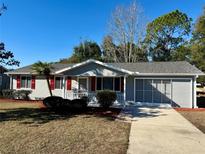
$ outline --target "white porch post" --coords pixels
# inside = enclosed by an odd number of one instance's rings
[[[124,91],[123,89],[124,93],[124,103],[126,100],[126,74],[124,77]]]
[[[10,89],[13,89],[13,78],[14,77],[10,76]]]
[[[197,97],[196,84],[196,80],[198,77],[199,76],[195,76],[193,82],[193,98],[194,96],[193,101],[193,108],[197,108]]]
[[[65,83],[66,83],[65,79],[66,81],[66,77],[64,75],[63,77],[63,81],[62,85],[63,83],[62,90],[62,97],[65,98],[65,90],[66,88],[65,89],[66,85]]]

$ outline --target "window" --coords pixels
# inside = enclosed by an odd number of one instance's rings
[[[121,85],[120,81],[120,77],[114,77],[116,78],[110,77],[98,77],[97,80],[97,90],[109,90],[120,91],[120,83]]]
[[[63,82],[62,78],[63,77],[55,77],[55,89],[62,89],[62,80]]]
[[[87,91],[88,87],[87,89],[87,78],[79,78],[79,90],[83,91]]]
[[[115,79],[115,91],[120,91],[120,78],[118,77],[116,78]]]
[[[102,90],[102,78],[97,78],[97,90]]]
[[[21,88],[31,88],[31,77],[26,76],[22,76],[21,79]]]
[[[113,90],[113,78],[109,77],[105,77],[107,78],[103,78],[103,89],[106,90]]]

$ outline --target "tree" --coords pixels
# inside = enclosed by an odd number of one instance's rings
[[[14,59],[14,54],[10,51],[5,50],[5,44],[2,42],[0,42],[0,64],[8,65],[13,66],[11,65],[15,65],[19,66],[20,62]],[[0,17],[4,11],[8,9],[7,8],[3,3],[1,8],[0,6]]]
[[[109,25],[109,35],[105,36],[104,39],[102,47],[103,49],[103,53],[104,59],[105,61],[122,62],[135,62],[139,60],[141,54],[146,55],[146,51],[142,47],[142,39],[143,41],[145,23],[142,9],[136,2],[132,2],[128,7],[120,6],[116,7],[115,11],[112,14],[111,19]],[[140,52],[140,54],[137,53]]]
[[[155,19],[155,20],[148,24],[146,32],[147,32],[146,36],[145,41],[148,47],[149,53],[152,58],[153,61],[168,61],[173,60],[173,54],[176,56],[175,52],[180,48],[181,48],[190,34],[191,30],[191,25],[192,19],[187,16],[186,14],[181,12],[177,10],[174,11],[159,17]]]
[[[191,62],[191,50],[189,45],[187,44],[186,44],[179,46],[176,50],[176,51],[172,53],[172,60],[175,61],[186,61]]]
[[[193,39],[191,40],[191,44],[192,60],[192,64],[193,64],[197,67],[204,72],[205,72],[205,6],[203,12],[203,13],[197,20],[194,28],[193,35]],[[202,83],[202,81],[205,82],[205,77],[203,77],[199,79]]]
[[[6,51],[4,45],[4,43],[0,43],[0,64],[3,64],[11,66],[14,65],[19,66],[20,62],[14,59],[14,56],[12,52],[10,51]]]
[[[101,60],[101,50],[99,46],[96,42],[91,41],[87,41],[87,40],[83,42],[82,42],[77,46],[74,47],[73,55],[67,59],[62,59],[61,58],[60,63],[76,63],[81,62],[86,60],[91,59]]]
[[[51,68],[52,70],[53,68],[51,65],[51,64],[44,62],[39,61],[35,63],[32,65],[32,70],[36,72],[38,75],[42,75],[46,77],[48,87],[50,95],[51,96],[52,96],[52,92],[49,82],[49,77],[51,72]]]

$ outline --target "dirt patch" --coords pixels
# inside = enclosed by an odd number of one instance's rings
[[[178,112],[193,124],[204,133],[205,133],[205,113],[204,109],[203,111],[197,110],[199,111],[195,110],[191,111],[192,110],[187,111],[183,110],[185,111],[181,110],[177,110]]]
[[[60,154],[69,153],[71,154],[76,153],[97,153],[102,154],[106,153],[121,154],[126,153],[127,150],[130,127],[129,123],[120,122],[115,120],[115,116],[121,111],[118,109],[111,109],[106,111],[101,108],[90,108],[84,112],[54,111],[39,107],[38,103],[6,103],[0,103],[0,153],[62,153]]]

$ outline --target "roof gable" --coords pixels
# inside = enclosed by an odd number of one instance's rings
[[[96,60],[90,59],[89,60],[79,63],[73,65],[62,69],[55,72],[55,74],[57,74],[70,70],[83,66],[88,64],[93,63],[109,68],[117,71],[129,74],[133,74],[134,73],[130,71],[122,68],[120,68],[117,66],[109,65],[111,64],[101,62]]]

